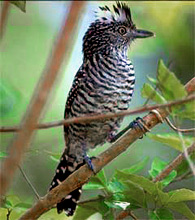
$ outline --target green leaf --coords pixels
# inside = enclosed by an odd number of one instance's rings
[[[146,178],[142,176],[140,176],[133,174],[127,174],[121,171],[117,170],[116,173],[116,178],[119,178],[117,179],[122,181],[123,184],[123,182],[128,180],[133,182],[134,183],[138,186],[142,188],[146,191],[151,194],[153,194],[157,193],[156,184]]]
[[[193,120],[195,120],[195,101],[193,100],[189,102],[182,105],[176,105],[178,106],[174,108],[174,111],[172,115],[174,115],[174,114],[181,118]]]
[[[31,206],[32,208],[32,205],[27,203],[22,202],[17,204],[13,207],[16,208],[24,209],[25,210],[30,208]]]
[[[156,210],[156,213],[159,218],[159,219],[163,220],[167,219],[165,220],[173,220],[174,218],[172,212],[169,210],[164,208],[160,208]]]
[[[154,178],[166,167],[168,163],[161,160],[162,159],[156,158],[155,158],[152,163],[151,169],[149,171],[150,176],[153,178]],[[161,181],[165,187],[167,185],[177,176],[177,173],[174,169],[168,176]]]
[[[186,92],[185,88],[177,78],[173,72],[172,72],[167,68],[162,60],[160,60],[158,66],[158,68],[157,73],[158,71],[157,77],[161,91],[166,100],[171,100],[180,99],[187,96],[187,92]]]
[[[159,220],[159,218],[156,213],[155,211],[149,211],[148,214],[150,220]]]
[[[129,173],[132,174],[137,173],[145,167],[148,162],[149,158],[150,157],[147,157],[145,158],[139,162],[135,164],[128,168],[122,169],[121,171],[125,173]]]
[[[7,157],[9,155],[5,152],[0,152],[0,159],[3,158]]]
[[[123,192],[126,199],[126,201],[130,202],[131,204],[132,200],[132,199],[138,203],[139,205],[144,206],[145,196],[145,194],[142,188],[137,185],[138,184],[131,182],[133,181],[127,180],[125,181],[123,181],[123,183],[126,187],[126,188]]]
[[[155,79],[149,76],[147,76],[148,80],[155,85],[159,82]]]
[[[104,170],[102,170],[97,174],[96,175],[96,176],[91,177],[89,182],[83,186],[83,189],[87,190],[88,189],[101,189],[106,188],[107,182],[107,181]]]
[[[151,211],[148,212],[149,218],[151,219],[166,220],[164,219],[169,220],[173,220],[174,218],[172,212],[170,210],[163,208],[159,208],[159,209]]]
[[[11,1],[12,5],[13,4],[21,10],[21,11],[26,12],[26,1]]]
[[[73,218],[73,220],[77,220],[86,219],[92,215],[97,212],[102,213],[100,214],[104,216],[109,210],[109,207],[104,203],[103,198],[102,200],[93,202],[89,202],[81,205],[80,203],[79,207],[76,210],[76,212]]]
[[[183,149],[182,144],[180,138],[177,134],[156,134],[148,133],[147,135],[150,139],[155,140],[159,142],[169,146],[181,152],[183,152]],[[195,141],[195,138],[193,137],[188,136],[184,136],[183,138],[185,146],[188,147]]]
[[[14,195],[8,195],[7,197],[6,195],[6,200],[7,200],[12,204],[13,208],[16,204],[21,203],[21,201],[18,196]]]
[[[6,198],[4,203],[3,203],[2,207],[7,208],[13,208],[13,207],[12,203],[8,200],[6,199],[8,198]]]
[[[187,189],[178,189],[180,190],[176,190],[169,192],[170,196],[169,200],[167,201],[170,202],[180,202],[192,200],[195,200],[195,192],[191,190]]]
[[[141,89],[141,93],[142,97],[149,99],[157,103],[164,104],[162,103],[166,103],[166,101],[163,97],[163,96],[160,95],[150,84],[146,83],[143,86],[142,91]]]
[[[11,113],[17,109],[21,99],[21,95],[18,90],[15,89],[12,85],[12,84],[4,80],[1,80],[0,83],[0,98],[1,96],[0,103],[0,113],[1,117],[9,116],[7,115],[10,113]]]
[[[177,203],[169,203],[165,206],[167,207],[175,211],[176,211],[186,217],[190,220],[194,220],[195,218],[195,216],[189,208],[184,202],[179,202]]]

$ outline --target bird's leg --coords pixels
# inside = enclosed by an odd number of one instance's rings
[[[92,159],[96,158],[94,157],[89,157],[86,152],[86,148],[84,146],[83,148],[83,158],[87,165],[88,165],[89,169],[93,171],[94,174],[96,174],[94,168],[93,164],[92,163]]]
[[[109,142],[112,143],[118,140],[124,133],[130,129],[136,128],[134,129],[138,128],[137,127],[143,131],[145,133],[146,131],[150,131],[145,124],[144,120],[142,118],[138,117],[135,120],[130,123],[130,124],[117,134],[115,136],[111,137]],[[140,138],[140,139],[144,137],[143,136],[141,137]]]

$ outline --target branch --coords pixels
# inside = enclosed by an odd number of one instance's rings
[[[154,180],[153,178],[153,182],[161,181],[163,179],[169,175],[170,173],[171,172],[182,163],[182,161],[186,158],[185,156],[185,152],[184,152],[180,154],[164,169]],[[195,142],[188,148],[186,149],[188,150],[186,150],[188,154],[189,155],[195,152]]]
[[[32,219],[36,219],[49,210],[57,203],[58,203],[64,198],[72,191],[80,187],[84,184],[89,181],[90,177],[95,174],[89,169],[86,164],[76,171],[65,180],[61,184],[54,188],[50,191],[43,197],[35,203],[33,207],[28,210],[19,220]],[[103,152],[96,158],[92,160],[93,165],[96,173],[98,172],[105,166],[115,158],[126,150],[127,148],[144,134],[143,130],[138,129],[132,129],[127,131],[123,136],[108,149]],[[147,127],[150,129],[160,123],[155,114],[150,113],[142,119],[144,120]],[[168,112],[164,108],[160,108],[158,111],[164,120],[168,116]],[[186,88],[187,92],[191,85],[195,90],[195,79],[193,79],[187,84]]]
[[[61,30],[53,51],[52,55],[49,55],[48,64],[42,75],[38,85],[34,93],[27,111],[23,120],[20,126],[20,131],[16,136],[10,148],[9,157],[7,157],[2,165],[0,176],[1,189],[0,195],[4,196],[13,178],[15,172],[22,159],[23,154],[29,145],[35,128],[36,128],[39,119],[54,84],[58,74],[63,61],[64,56],[70,47],[73,34],[73,30],[78,21],[80,12],[84,4],[84,1],[77,2],[73,1],[71,4],[70,9],[68,16],[69,17],[65,16]]]
[[[3,37],[5,27],[7,20],[7,18],[9,10],[10,5],[9,1],[5,1],[1,4],[3,4],[1,11],[0,27],[0,39],[4,38]]]
[[[36,129],[46,129],[61,126],[63,125],[68,126],[69,124],[76,123],[89,123],[92,121],[108,119],[122,116],[126,116],[140,113],[147,112],[154,109],[161,108],[170,107],[176,105],[182,104],[193,100],[195,99],[195,95],[190,95],[192,96],[186,97],[186,98],[170,102],[163,104],[146,105],[142,107],[137,108],[133,110],[126,110],[115,113],[111,113],[94,115],[87,116],[75,117],[69,119],[56,121],[42,124],[37,125],[35,128]],[[0,127],[0,132],[16,132],[20,131],[20,128],[17,126],[7,126],[5,127]],[[195,78],[194,77],[193,81],[195,85]]]

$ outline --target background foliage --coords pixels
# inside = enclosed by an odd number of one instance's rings
[[[84,187],[83,200],[99,196],[99,200],[94,202],[81,205],[73,219],[82,219],[94,214],[91,219],[100,219],[101,215],[94,213],[98,212],[109,219],[114,213],[122,210],[124,206],[121,202],[128,201],[131,209],[137,209],[136,214],[139,218],[162,219],[173,219],[173,213],[175,218],[185,218],[192,219],[193,215],[184,202],[193,199],[193,177],[178,181],[174,181],[184,173],[188,178],[189,170],[188,164],[184,162],[177,170],[172,172],[161,184],[155,184],[150,181],[152,177],[156,176],[182,149],[178,135],[173,133],[164,123],[141,140],[137,142],[126,152],[110,164]],[[128,2],[131,8],[134,21],[138,28],[148,29],[156,33],[156,38],[136,41],[129,50],[129,56],[135,66],[136,76],[136,85],[134,97],[132,103],[132,108],[143,104],[146,98],[151,97],[150,93],[154,90],[156,77],[159,83],[161,79],[157,70],[157,65],[161,65],[161,70],[166,71],[167,64],[176,75],[170,74],[170,79],[164,90],[155,94],[153,101],[162,103],[166,100],[180,98],[185,95],[182,84],[184,84],[193,77],[194,67],[194,3],[190,2]],[[15,125],[19,123],[28,105],[33,91],[43,69],[52,46],[60,27],[63,16],[67,13],[69,2],[27,2],[25,14],[16,7],[11,7],[4,37],[1,43],[1,70],[0,95],[1,125]],[[64,146],[63,133],[62,127],[38,131],[31,145],[30,150],[26,153],[22,166],[32,183],[36,188],[40,195],[44,195],[48,188],[60,155]],[[42,118],[42,122],[62,119],[66,97],[74,76],[82,61],[82,38],[90,22],[94,20],[93,11],[104,2],[88,2],[85,11],[82,12],[77,31],[73,39],[74,48],[67,59],[69,60],[68,65],[62,68],[62,74],[55,88]],[[31,205],[35,198],[31,191],[19,171],[9,192],[5,206],[1,211],[0,218],[6,219],[7,209],[11,209],[10,219],[15,219]],[[190,121],[194,115],[190,106],[186,104],[185,109],[175,109],[173,117],[179,115],[181,126],[189,127],[194,124]],[[10,134],[1,134],[1,158],[6,157],[7,148],[14,135]],[[56,213],[55,208],[40,218],[43,219],[56,219]],[[91,155],[96,155],[109,145],[105,145],[91,152]],[[183,137],[187,147],[192,142],[192,138],[188,135]],[[133,117],[125,117],[123,127],[133,120]],[[158,64],[160,57],[165,61],[165,66],[162,61]],[[58,219],[64,219],[64,215],[59,215]],[[148,84],[148,76],[152,83]],[[25,5],[23,5],[23,11],[25,11]],[[112,1],[106,4],[111,5]],[[188,203],[192,209],[192,204]]]

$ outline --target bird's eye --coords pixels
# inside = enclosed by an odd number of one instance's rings
[[[124,27],[120,27],[118,30],[118,32],[122,35],[126,34],[127,32],[126,28]]]

